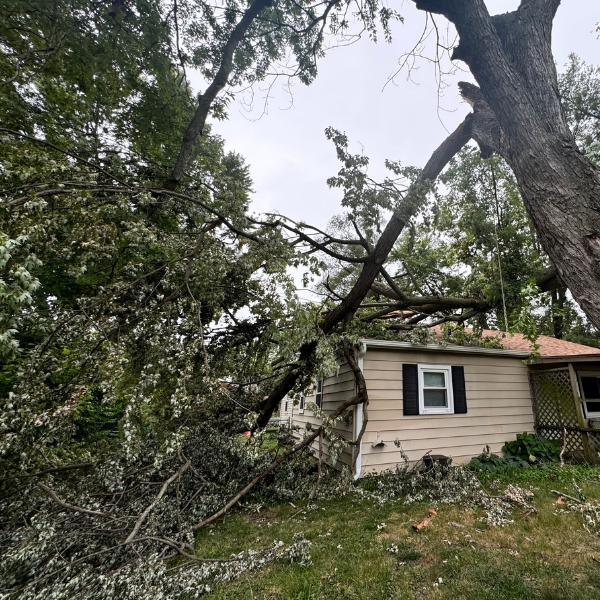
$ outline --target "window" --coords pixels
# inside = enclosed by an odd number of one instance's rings
[[[403,415],[410,416],[425,414],[467,414],[467,398],[464,366],[458,365],[449,366],[443,365],[420,365],[412,363],[402,363]]]
[[[289,412],[288,411],[288,402],[286,399],[284,410],[285,413]]]
[[[322,405],[323,391],[323,379],[319,379],[316,381],[315,398],[315,403],[320,409]]]
[[[596,401],[583,403],[586,417],[600,417],[600,372],[580,371],[578,373],[580,391],[582,398],[586,400],[591,399],[595,399]]]
[[[299,414],[303,414],[304,412],[305,401],[305,397],[303,396],[300,397],[299,406]]]
[[[452,387],[451,366],[427,365],[418,365],[418,379],[419,391],[418,395],[419,403],[419,414],[442,414],[446,413],[450,414],[454,413],[454,405]]]

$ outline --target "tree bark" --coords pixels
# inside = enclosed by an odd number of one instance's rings
[[[479,143],[484,154],[495,150],[505,159],[515,174],[526,207],[533,222],[542,246],[555,265],[559,277],[567,285],[575,299],[596,327],[600,327],[600,170],[579,151],[565,119],[559,99],[556,70],[551,51],[552,22],[561,0],[523,0],[516,11],[491,17],[483,0],[414,0],[418,9],[444,14],[456,27],[461,39],[452,56],[467,63],[480,87],[464,85],[463,91],[474,106],[473,136]]]

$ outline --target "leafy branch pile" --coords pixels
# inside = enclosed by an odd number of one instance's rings
[[[206,586],[235,577],[246,570],[260,567],[273,560],[287,559],[306,564],[310,561],[309,544],[300,534],[285,548],[282,542],[262,551],[246,551],[232,558],[203,560],[195,555],[194,532],[205,518],[217,510],[240,488],[272,461],[273,454],[260,449],[258,439],[245,445],[206,426],[191,431],[176,454],[157,461],[160,453],[153,443],[147,441],[136,460],[113,455],[101,463],[73,465],[71,469],[59,468],[31,477],[23,475],[18,478],[10,499],[4,498],[0,567],[3,597],[36,598],[49,595],[57,598],[90,597],[176,598],[183,592],[201,593]],[[254,498],[289,499],[304,495],[314,482],[312,464],[299,455],[260,484],[256,490]],[[291,443],[286,432],[281,432],[277,441],[283,449]]]
[[[426,501],[437,507],[438,504],[454,504],[472,507],[476,506],[484,510],[486,514],[481,520],[491,526],[504,526],[514,522],[511,517],[515,508],[519,508],[525,515],[537,511],[531,504],[532,493],[512,484],[508,485],[502,494],[492,495],[487,492],[472,469],[462,466],[445,466],[436,461],[428,467],[421,461],[411,465],[400,447],[402,463],[399,463],[394,471],[387,471],[380,474],[366,477],[353,489],[359,496],[373,499],[382,504],[395,499],[403,499],[404,504]]]

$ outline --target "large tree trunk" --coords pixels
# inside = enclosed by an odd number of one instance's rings
[[[523,0],[515,12],[490,17],[483,0],[414,0],[419,9],[442,14],[455,24],[461,41],[452,57],[466,62],[480,87],[462,85],[462,93],[474,106],[473,136],[481,146],[483,153],[498,152],[512,168],[543,248],[556,266],[558,274],[592,322],[600,329],[600,170],[581,154],[567,125],[560,103],[555,66],[551,51],[551,24],[561,0]]]

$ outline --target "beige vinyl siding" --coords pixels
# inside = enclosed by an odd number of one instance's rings
[[[363,369],[369,393],[369,421],[363,442],[362,473],[394,467],[401,459],[393,440],[399,439],[410,460],[417,460],[427,452],[451,456],[455,464],[467,462],[473,457],[481,453],[484,446],[488,444],[493,452],[500,453],[504,442],[514,438],[517,433],[532,431],[534,425],[527,366],[517,357],[463,353],[423,351],[408,349],[369,349],[364,356]],[[452,365],[464,366],[467,403],[467,414],[453,414],[403,416],[402,363]],[[382,448],[373,448],[372,443],[379,439],[387,445]]]
[[[323,384],[323,393],[322,410],[329,414],[338,408],[341,403],[353,397],[355,388],[354,377],[347,363],[342,363],[337,376],[326,378]],[[315,398],[314,394],[306,396],[304,414],[299,413],[298,406],[294,406],[293,424],[299,426],[298,437],[302,437],[308,423],[315,427],[319,426],[321,422],[315,417],[310,409],[306,408],[308,404],[315,402]],[[353,424],[347,425],[342,422],[337,422],[335,432],[351,441],[353,434]],[[340,456],[337,462],[350,466],[352,462],[352,447]],[[327,440],[323,438],[322,445],[323,459],[327,464],[331,464],[331,460]],[[316,457],[318,457],[318,439],[311,445]]]
[[[281,402],[280,407],[279,416],[281,420],[280,422],[282,426],[288,424],[293,420],[294,415],[298,410],[298,406],[294,406],[294,401],[286,396]],[[286,408],[286,403],[287,405],[287,411]]]

